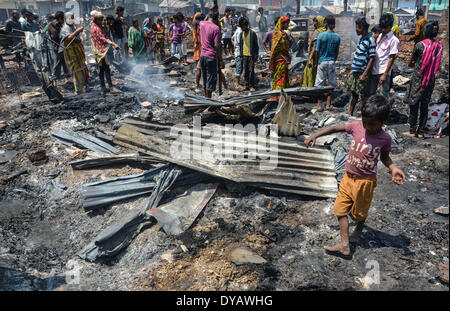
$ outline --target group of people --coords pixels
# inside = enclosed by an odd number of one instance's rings
[[[379,91],[389,101],[393,78],[392,71],[399,49],[399,34],[398,27],[394,22],[394,15],[389,12],[382,15],[378,24],[369,31],[369,25],[364,17],[356,18],[355,25],[356,33],[361,37],[355,52],[351,68],[348,75],[347,88],[352,95],[348,113],[353,114],[357,103],[360,99],[363,107],[368,98]],[[427,22],[422,9],[418,9],[416,15],[417,20],[415,33],[410,40],[416,43],[408,66],[415,68],[405,102],[410,105],[410,114],[409,118],[410,132],[405,134],[419,137],[432,136],[443,127],[442,122],[448,122],[448,117],[441,114],[437,115],[433,109],[437,109],[443,112],[448,108],[447,102],[441,106],[436,103],[430,103],[435,83],[435,77],[439,70],[441,57],[443,49],[442,43],[436,40],[439,29],[438,21]],[[334,32],[335,20],[333,16],[322,17],[317,15],[313,20],[315,30],[310,41],[307,65],[302,76],[302,87],[323,86],[325,81],[332,86],[336,86],[336,80],[335,63],[338,56],[340,44],[340,36]],[[326,109],[331,108],[331,94],[327,99]],[[319,100],[317,109],[322,110],[321,100]]]
[[[85,47],[83,43],[86,34],[83,26],[76,27],[74,13],[59,11],[47,17],[47,24],[39,26],[36,22],[36,15],[24,9],[20,18],[18,11],[13,11],[10,19],[6,24],[6,32],[11,34],[13,44],[17,43],[24,38],[23,32],[33,32],[42,31],[50,47],[52,67],[51,72],[52,79],[55,84],[57,80],[64,78],[64,82],[68,82],[68,77],[72,77],[75,92],[79,94],[83,91],[89,91],[89,73],[86,63]],[[90,38],[92,52],[99,69],[99,78],[102,93],[119,91],[112,84],[110,64],[114,61],[120,63],[124,61],[121,51],[125,52],[125,58],[128,58],[128,48],[136,52],[135,61],[140,60],[140,46],[139,37],[136,33],[137,26],[134,22],[132,27],[128,30],[128,37],[124,17],[124,8],[119,6],[116,10],[116,17],[110,16],[106,17],[97,11],[91,12],[90,30],[87,34]],[[25,22],[21,20],[25,16]],[[109,87],[106,87],[105,79]]]
[[[211,97],[224,66],[223,57],[234,56],[235,64],[235,88],[240,91],[256,91],[255,64],[258,60],[260,49],[264,49],[270,56],[268,66],[272,74],[272,90],[290,88],[289,69],[291,61],[290,50],[294,42],[289,30],[293,27],[289,16],[275,18],[274,29],[270,31],[263,8],[259,8],[256,20],[258,31],[252,31],[246,11],[239,13],[233,8],[226,8],[225,14],[221,19],[217,13],[211,13],[207,16],[197,11],[190,26],[181,12],[173,16],[167,33],[170,43],[171,55],[178,57],[183,64],[187,64],[187,41],[192,39],[194,50],[193,60],[196,64],[196,85],[199,89],[202,75],[205,96]],[[124,8],[119,6],[116,10],[116,16],[104,16],[95,10],[91,15],[92,20],[89,33],[92,51],[99,67],[101,92],[107,92],[105,79],[111,91],[117,91],[112,84],[110,66],[112,62],[120,63],[128,59],[130,50],[134,64],[141,64],[150,61],[161,61],[166,58],[165,47],[166,35],[164,21],[160,16],[154,24],[150,17],[146,18],[141,27],[136,19],[128,29],[124,17]],[[347,89],[352,95],[348,113],[352,116],[359,100],[365,105],[368,98],[379,91],[389,101],[393,77],[392,71],[399,49],[399,30],[391,12],[382,14],[378,24],[369,31],[369,25],[364,17],[356,18],[355,29],[360,38],[348,76]],[[435,83],[435,76],[439,69],[443,46],[436,38],[439,29],[438,22],[426,22],[422,8],[416,11],[416,31],[410,40],[414,40],[415,44],[409,65],[415,69],[405,101],[410,105],[410,131],[406,134],[420,137],[436,131],[446,120],[431,113],[429,106]],[[89,90],[88,83],[89,75],[82,41],[83,27],[76,28],[73,13],[56,12],[42,31],[51,39],[53,59],[53,75],[56,79],[72,77],[75,91]],[[336,63],[339,53],[341,38],[334,30],[336,22],[334,15],[318,16],[313,19],[314,30],[308,46],[308,59],[301,80],[301,87],[325,86],[336,86]],[[24,9],[21,17],[17,11],[13,11],[5,29],[11,34],[13,43],[17,43],[24,31],[40,31],[36,21],[36,16]],[[325,109],[331,109],[331,93],[327,98]],[[317,109],[322,110],[322,103],[319,99]],[[437,103],[433,109],[443,109]]]

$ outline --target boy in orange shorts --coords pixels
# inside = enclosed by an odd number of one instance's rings
[[[372,95],[362,109],[362,122],[359,121],[324,129],[306,139],[305,146],[314,146],[317,138],[330,134],[344,131],[353,136],[346,164],[346,173],[341,181],[334,207],[333,214],[337,216],[340,227],[341,243],[333,246],[323,246],[326,251],[334,253],[339,253],[346,256],[350,254],[349,242],[358,242],[360,238],[373,196],[373,192],[377,182],[376,173],[379,159],[391,171],[393,183],[402,184],[405,178],[404,173],[394,165],[389,155],[391,148],[391,137],[381,127],[387,122],[390,111],[390,106],[387,100],[381,95]],[[347,214],[357,223],[356,228],[349,238],[349,224]]]

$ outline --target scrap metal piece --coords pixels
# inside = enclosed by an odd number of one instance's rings
[[[85,210],[90,211],[118,202],[135,197],[141,196],[147,194],[152,193],[156,183],[156,179],[162,171],[168,169],[169,163],[143,173],[135,175],[124,176],[91,183],[83,185],[82,191],[83,207]],[[185,169],[182,174],[173,185],[177,187],[205,181],[209,178],[207,175]]]
[[[122,151],[114,147],[91,135],[85,133],[79,132],[74,132],[70,130],[59,130],[52,133],[52,137],[53,136],[57,138],[63,142],[72,144],[78,147],[89,149],[95,152],[102,154],[118,154]]]
[[[73,169],[79,170],[97,168],[97,167],[106,166],[125,163],[129,164],[134,163],[146,165],[150,166],[154,166],[161,163],[161,161],[152,157],[144,156],[140,156],[137,154],[120,154],[122,155],[104,156],[95,158],[79,160],[75,161],[69,162]]]
[[[229,129],[215,125],[222,130],[221,140],[211,136],[214,126],[200,128],[183,126],[183,134],[188,140],[179,139],[178,135],[171,136],[171,126],[158,123],[127,119],[117,132],[114,139],[115,143],[172,163],[214,176],[259,187],[280,191],[325,198],[335,198],[337,191],[337,185],[334,158],[328,146],[317,146],[313,148],[307,148],[298,141],[287,137],[279,137],[276,141],[273,151],[274,162],[268,162],[268,155],[266,147],[272,144],[267,138],[255,135],[250,139],[252,133],[242,130]],[[223,141],[227,141],[228,149],[216,151],[215,147]],[[180,150],[189,150],[187,154],[174,151],[174,146]],[[233,154],[226,153],[222,159],[215,156],[226,151]],[[191,139],[195,135],[198,139],[198,144],[193,144]],[[240,149],[238,158],[234,151]]]
[[[180,234],[189,228],[217,190],[218,183],[212,184],[197,184],[188,189],[185,193],[175,198],[168,203],[160,206],[158,208],[150,209],[147,213],[156,218],[162,225],[164,230],[167,234],[176,235]]]
[[[271,122],[278,125],[279,133],[288,136],[296,136],[300,135],[302,126],[301,122],[307,115],[302,116],[298,115],[294,106],[292,102],[291,97],[282,91],[276,111],[275,115]]]
[[[261,100],[266,100],[275,97],[280,96],[282,90],[274,90],[270,91],[243,96],[235,96],[226,100],[220,100],[208,98],[202,96],[186,94],[183,101],[185,110],[190,111],[196,110],[200,108],[217,107],[246,104]],[[290,95],[302,96],[306,97],[319,98],[328,96],[333,91],[334,87],[330,86],[324,87],[313,87],[303,88],[301,87],[284,89],[283,91]]]
[[[82,250],[78,254],[79,257],[88,261],[94,261],[101,257],[112,257],[116,255],[122,250],[128,246],[134,238],[146,225],[150,225],[153,221],[153,217],[146,213],[147,210],[154,208],[158,205],[163,196],[181,174],[183,169],[177,166],[170,165],[160,171],[153,191],[147,204],[135,212],[125,219],[118,222],[106,228],[92,241]]]

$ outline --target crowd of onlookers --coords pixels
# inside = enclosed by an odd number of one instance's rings
[[[246,9],[239,13],[232,7],[226,8],[223,16],[213,12],[207,15],[197,12],[189,22],[182,13],[176,13],[165,20],[161,17],[154,19],[147,17],[141,25],[137,19],[128,24],[124,18],[125,9],[118,5],[115,16],[103,16],[102,12],[92,11],[89,23],[84,19],[84,26],[76,27],[73,13],[60,12],[47,16],[46,22],[38,24],[37,16],[26,10],[12,12],[11,18],[6,24],[6,32],[10,34],[12,45],[17,44],[26,31],[34,32],[40,30],[49,38],[53,63],[52,74],[55,80],[72,78],[77,93],[88,89],[89,74],[86,65],[85,47],[82,40],[89,36],[91,49],[99,68],[101,88],[103,92],[118,90],[112,85],[110,65],[128,62],[139,64],[162,62],[170,54],[178,59],[180,64],[188,65],[188,41],[193,43],[193,60],[196,64],[196,85],[199,89],[202,84],[205,96],[211,97],[216,88],[217,82],[227,84],[221,71],[224,67],[224,59],[235,59],[235,90],[254,92],[257,88],[255,66],[262,50],[271,55],[268,64],[272,77],[272,90],[290,87],[289,67],[292,59],[291,49],[295,42],[290,32],[296,25],[288,15],[274,18],[273,26],[269,24],[263,8],[259,8],[252,29]],[[370,96],[378,92],[389,100],[393,77],[392,73],[399,50],[399,28],[391,12],[382,14],[378,24],[371,28],[364,17],[355,18],[356,33],[360,38],[348,76],[347,88],[352,95],[348,113],[353,115],[358,101],[364,104]],[[414,40],[415,45],[409,65],[414,68],[411,84],[405,100],[410,106],[410,135],[422,136],[446,120],[441,116],[430,115],[429,106],[442,53],[442,44],[436,39],[439,29],[438,22],[426,22],[422,8],[416,11],[416,29],[410,40]],[[336,86],[336,61],[339,55],[341,36],[334,31],[336,22],[335,17],[331,15],[325,17],[317,16],[313,18],[314,31],[308,43],[308,59],[300,82],[302,87],[325,86]],[[332,94],[326,100],[326,109],[331,109]],[[323,109],[320,99],[317,108]],[[89,31],[84,32],[84,27],[88,27]]]

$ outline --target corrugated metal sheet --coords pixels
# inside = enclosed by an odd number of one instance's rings
[[[256,159],[249,158],[248,145],[252,151],[256,144],[249,143],[247,139],[241,140],[233,140],[233,133],[226,132],[223,138],[230,139],[234,149],[242,150],[243,158],[238,159],[232,158],[221,160],[212,157],[197,159],[193,156],[187,159],[175,154],[170,153],[171,147],[177,138],[170,135],[171,125],[160,124],[152,122],[144,122],[139,120],[127,119],[117,132],[114,139],[115,143],[147,154],[160,159],[186,167],[211,175],[264,188],[318,197],[330,198],[335,197],[337,190],[337,182],[335,176],[334,157],[328,148],[321,146],[313,148],[307,148],[295,139],[284,137],[278,139],[277,166],[272,170],[261,170],[259,165],[264,165],[264,154],[256,151]],[[201,148],[213,145],[217,142],[213,138],[206,136],[203,130],[214,127],[203,127],[200,134],[196,128],[189,127],[189,136],[199,135],[201,146],[193,146],[188,142],[181,142],[181,147],[192,148],[192,154],[201,155]],[[265,141],[261,137],[256,142]],[[244,134],[249,132],[239,132]]]
[[[268,99],[279,96],[281,94],[281,90],[274,90],[260,93],[255,93],[251,95],[239,96],[234,96],[225,100],[220,100],[208,98],[202,96],[186,94],[183,102],[185,109],[190,111],[202,108],[206,108],[211,106],[216,107],[254,103],[254,102]],[[329,96],[335,87],[329,86],[325,87],[312,87],[304,88],[300,87],[294,88],[287,88],[283,90],[286,94],[313,98]]]

